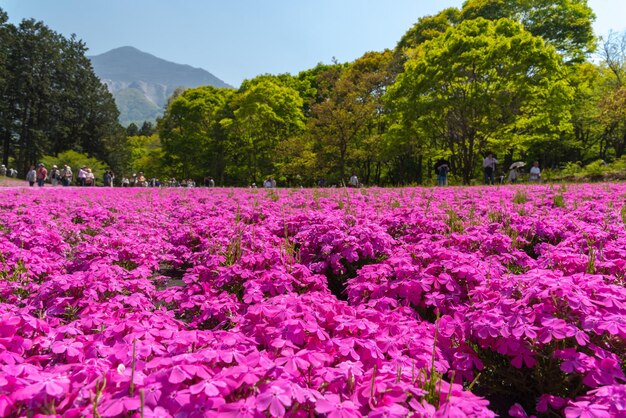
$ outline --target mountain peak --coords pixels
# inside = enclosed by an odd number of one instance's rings
[[[231,87],[224,82],[206,70],[172,62],[162,59],[131,46],[123,46],[95,56],[90,56],[95,72],[101,79],[124,82],[142,81],[169,85],[174,84],[178,87],[196,87],[202,85],[211,85],[217,87]]]
[[[114,96],[120,112],[120,123],[125,124],[132,122],[142,122],[141,117],[145,116],[145,120],[152,120],[162,112],[169,96],[179,87],[188,88],[206,85],[229,88],[230,86],[206,70],[165,60],[131,46],[122,46],[98,55],[90,57],[95,73],[108,87]],[[127,103],[130,97],[134,103]],[[145,108],[145,112],[139,109],[136,107]],[[129,89],[135,90],[130,93]]]

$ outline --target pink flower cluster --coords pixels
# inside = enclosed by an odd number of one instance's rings
[[[625,185],[481,188],[318,190],[92,190],[6,189],[0,192],[0,416],[177,417],[462,417],[525,416],[548,413],[571,417],[626,416],[626,288]]]

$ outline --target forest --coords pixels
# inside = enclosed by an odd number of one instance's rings
[[[540,161],[541,167],[558,170],[567,167],[620,162],[626,151],[626,36],[615,32],[601,38],[593,34],[594,15],[586,0],[468,0],[461,6],[420,18],[390,50],[368,52],[352,62],[323,64],[297,74],[264,74],[243,82],[238,89],[203,87],[177,90],[169,100],[165,115],[153,125],[120,127],[113,98],[93,73],[82,42],[73,37],[68,40],[40,22],[28,20],[16,26],[9,23],[6,14],[0,11],[0,150],[2,163],[16,166],[20,172],[39,160],[66,162],[62,158],[92,158],[116,172],[120,178],[138,170],[157,178],[214,178],[219,186],[244,186],[273,176],[280,186],[312,186],[323,180],[325,184],[340,184],[355,173],[365,185],[433,184],[433,162],[445,157],[451,164],[451,184],[479,183],[482,158],[491,151],[506,169],[513,161]]]

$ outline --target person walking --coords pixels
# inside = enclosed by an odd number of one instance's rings
[[[518,167],[515,167],[510,170],[508,178],[509,182],[509,183],[513,184],[516,183],[519,177]]]
[[[50,172],[50,176],[51,184],[53,187],[58,185],[60,178],[61,180],[61,175],[57,165],[53,165]]]
[[[111,187],[112,183],[112,176],[110,172],[108,171],[106,171],[103,177],[103,182],[105,187]]]
[[[87,186],[95,186],[95,177],[91,169],[90,168],[86,168],[85,172],[84,185]]]
[[[87,167],[84,166],[79,169],[77,177],[78,179],[79,186],[85,186],[86,184]]]
[[[48,171],[43,163],[40,163],[36,173],[37,183],[39,187],[43,187],[46,180],[47,180],[48,176]]]
[[[438,186],[446,186],[449,184],[447,179],[450,165],[448,161],[444,159],[439,159],[434,167],[437,177]]]
[[[65,188],[66,187],[70,186],[72,181],[73,175],[71,168],[66,164],[65,163],[63,170],[61,170],[61,178],[62,184]]]
[[[35,166],[31,166],[26,176],[26,180],[28,181],[30,186],[33,187],[37,179],[37,171],[35,170]]]
[[[359,183],[358,177],[353,172],[353,174],[350,178],[348,183],[348,187],[351,187],[358,188],[360,184]]]
[[[483,167],[485,178],[485,183],[491,185],[495,184],[495,174],[496,166],[498,163],[497,159],[493,155],[492,153],[488,153],[486,158],[483,161]]]
[[[539,162],[535,161],[533,165],[533,167],[531,167],[530,172],[529,181],[534,182],[540,182],[541,180],[541,171],[539,167]]]

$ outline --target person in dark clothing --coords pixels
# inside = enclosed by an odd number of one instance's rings
[[[437,173],[437,178],[438,186],[448,186],[448,173],[450,169],[450,163],[444,159],[440,159],[435,163],[434,168],[436,175]]]

